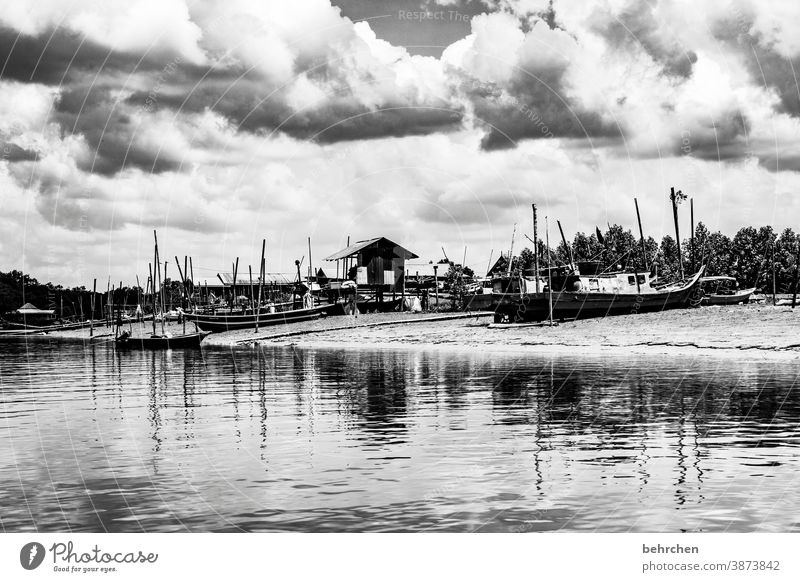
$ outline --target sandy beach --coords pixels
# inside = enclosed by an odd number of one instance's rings
[[[718,306],[563,322],[551,327],[544,325],[501,326],[492,324],[491,314],[439,313],[379,313],[322,318],[318,320],[263,328],[257,333],[251,329],[212,334],[203,342],[207,346],[292,345],[310,347],[383,347],[462,348],[501,352],[531,351],[545,353],[549,352],[684,353],[793,358],[800,357],[800,337],[797,332],[800,321],[800,309],[762,304],[758,305]],[[55,331],[48,336],[89,340],[89,330]],[[95,329],[93,342],[110,341],[114,331],[106,326]],[[132,326],[135,335],[151,333],[151,323]],[[166,330],[174,334],[182,333],[183,325],[171,323]],[[193,330],[193,325],[187,323],[186,330]]]

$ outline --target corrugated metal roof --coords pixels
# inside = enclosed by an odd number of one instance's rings
[[[384,241],[395,248],[395,254],[405,259],[419,258],[417,255],[388,239],[384,237],[378,237],[362,241],[359,241],[340,251],[324,259],[327,261],[333,261],[357,255],[363,249],[379,242]]]
[[[296,276],[292,276],[282,273],[272,273],[266,272],[264,279],[264,284],[269,285],[284,285],[286,286],[294,284]],[[250,282],[249,274],[245,276],[237,273],[236,286],[249,286]],[[219,276],[227,287],[233,284],[233,273],[220,273]],[[252,283],[258,285],[258,276],[254,276]]]
[[[25,315],[42,314],[47,314],[51,315],[55,313],[55,310],[43,310],[38,308],[31,303],[27,303],[22,306],[16,310],[17,313]]]

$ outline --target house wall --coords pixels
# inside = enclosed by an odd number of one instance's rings
[[[394,252],[393,247],[376,247],[366,248],[359,253],[357,258],[358,266],[366,267],[367,271],[367,282],[368,286],[382,287],[387,290],[401,292],[404,288],[404,282],[403,271],[405,264],[405,259],[393,256]],[[393,271],[393,283],[389,285],[384,285],[384,271]]]

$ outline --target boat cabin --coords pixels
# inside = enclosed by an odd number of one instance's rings
[[[727,276],[714,276],[710,277],[704,277],[700,279],[700,288],[705,295],[734,295],[739,289],[739,285],[735,278]]]

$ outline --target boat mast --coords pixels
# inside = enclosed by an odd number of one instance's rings
[[[152,264],[148,263],[149,273],[149,278],[151,295],[151,299],[153,314],[153,335],[156,336],[156,309],[155,286],[155,281]]]
[[[186,295],[186,290],[185,277],[184,275],[186,267],[185,263],[183,272],[181,269],[180,263],[177,256],[175,256],[176,263],[181,281],[181,292],[182,290],[181,299],[181,308]],[[185,317],[181,317],[183,324],[183,333],[185,336],[186,330],[186,326]]]
[[[676,237],[677,253],[678,257],[679,277],[682,281],[684,277],[680,243],[678,212],[677,205],[681,200],[685,199],[685,194],[684,196],[680,190],[676,194],[674,187],[671,187],[670,198],[672,205]]]
[[[645,239],[643,233],[642,225],[638,203],[637,198],[634,198],[640,235],[643,257],[645,271],[649,272]]]
[[[255,313],[255,331],[258,332],[258,325],[259,321],[262,297],[262,289],[265,276],[265,238],[262,241],[262,249],[260,263],[260,271],[258,285],[258,300]],[[338,260],[337,262],[337,268],[338,266]]]
[[[165,332],[164,313],[164,302],[162,280],[161,275],[160,258],[158,250],[157,235],[156,231],[154,229],[155,264],[155,269],[157,277],[159,293],[159,298],[161,314],[161,320],[162,336]],[[155,317],[155,308],[154,310],[154,319]],[[154,323],[154,329],[155,327],[155,321]]]
[[[516,222],[512,232],[511,244],[508,259],[507,275],[510,276],[512,268],[513,258],[513,252],[514,244],[516,229]]]
[[[560,220],[557,220],[557,223],[563,243],[567,252],[567,257],[569,261],[571,269],[574,271],[575,267],[573,258],[571,245],[567,243],[564,233]]]

